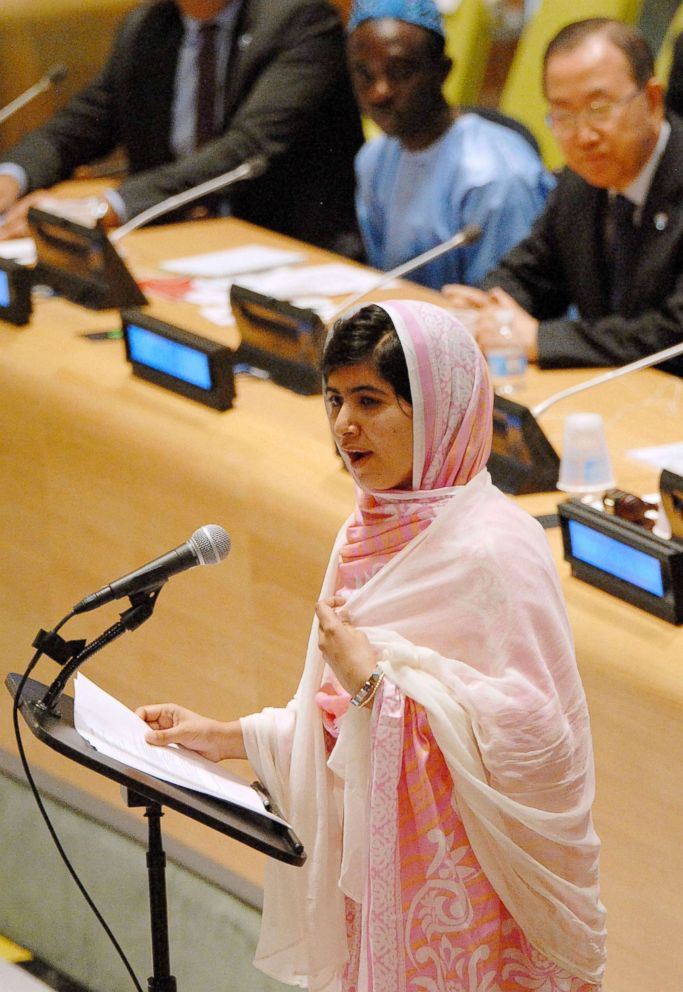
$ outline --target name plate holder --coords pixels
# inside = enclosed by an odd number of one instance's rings
[[[494,395],[492,449],[487,465],[493,481],[503,492],[515,495],[530,493],[552,491],[556,488],[559,475],[559,458],[533,414],[528,408],[506,397]]]
[[[557,506],[563,540],[564,558],[570,563],[572,575],[676,625],[683,624],[683,541],[674,538],[667,540],[657,536],[643,527],[579,502],[567,501]]]
[[[267,372],[273,382],[302,395],[314,395],[322,392],[322,381],[319,365],[326,334],[326,329],[319,315],[312,310],[293,306],[289,302],[266,296],[234,283],[230,291],[230,305],[242,340],[234,355],[235,364],[246,364]]]

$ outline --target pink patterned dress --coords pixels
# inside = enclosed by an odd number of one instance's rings
[[[484,874],[471,847],[455,803],[450,773],[432,734],[424,708],[402,695],[386,681],[377,694],[373,724],[373,756],[370,795],[371,837],[368,889],[368,912],[363,914],[358,905],[347,898],[347,929],[350,958],[344,973],[342,992],[357,992],[362,957],[368,974],[367,988],[391,988],[429,992],[599,992],[599,987],[573,977],[533,947],[504,906]],[[322,713],[331,748],[350,699],[332,677],[317,696]],[[398,885],[403,918],[395,921],[392,890]],[[400,763],[395,762],[396,748],[402,752]]]

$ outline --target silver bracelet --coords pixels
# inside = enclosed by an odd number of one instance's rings
[[[351,699],[351,704],[357,707],[363,707],[372,701],[384,677],[384,672],[378,669],[374,671]]]

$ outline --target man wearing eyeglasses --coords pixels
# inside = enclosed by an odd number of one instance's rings
[[[497,309],[513,309],[512,335],[523,346],[529,358],[545,368],[620,365],[681,342],[683,331],[683,121],[665,118],[662,86],[654,76],[653,56],[643,36],[636,29],[611,19],[594,18],[569,24],[556,35],[546,50],[543,69],[544,89],[549,106],[548,120],[567,162],[546,207],[527,238],[509,252],[478,288],[453,285],[444,287],[444,293],[454,305],[477,308],[475,332],[484,352],[494,341]],[[683,376],[683,358],[660,366]]]

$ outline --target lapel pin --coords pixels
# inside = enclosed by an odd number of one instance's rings
[[[237,44],[240,49],[244,50],[252,43],[253,37],[251,33],[247,32],[238,37]]]
[[[668,223],[668,215],[663,212],[657,212],[654,217],[654,225],[657,230],[661,232],[667,227]]]

